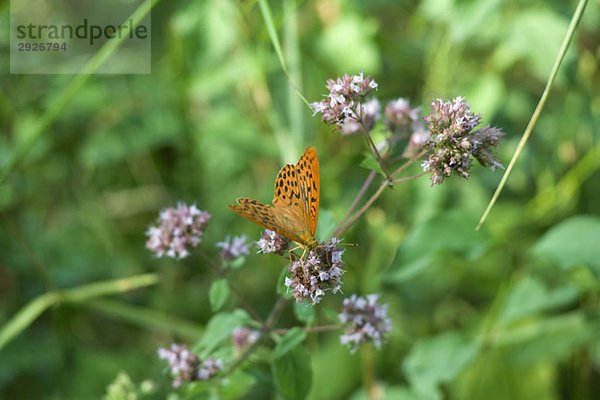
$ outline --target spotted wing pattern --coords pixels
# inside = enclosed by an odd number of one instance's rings
[[[254,222],[278,233],[311,249],[317,247],[317,242],[314,237],[318,218],[319,198],[319,166],[315,148],[308,147],[296,165],[290,164],[285,165],[278,173],[275,183],[275,191],[273,201],[273,206],[266,205],[249,198],[238,198],[238,205],[228,206],[235,212]]]
[[[320,180],[318,159],[315,148],[308,147],[296,166],[296,170],[301,202],[304,209],[304,214],[307,218],[307,222],[312,234],[315,235],[318,217],[320,189]]]
[[[229,208],[240,215],[248,219],[289,239],[297,242],[301,242],[300,237],[291,230],[290,230],[280,212],[272,206],[261,203],[253,199],[247,198],[237,198],[237,205],[228,205]]]

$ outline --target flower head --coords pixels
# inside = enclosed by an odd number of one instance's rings
[[[161,211],[158,220],[158,226],[150,226],[145,234],[150,237],[146,243],[146,247],[152,251],[158,257],[166,256],[181,259],[186,257],[190,254],[189,249],[196,246],[200,243],[204,228],[211,217],[208,212],[199,210],[195,204],[188,206],[179,201],[177,208],[170,207]]]
[[[388,102],[384,110],[385,118],[384,123],[387,128],[388,137],[383,141],[377,144],[378,149],[382,154],[386,148],[392,149],[398,141],[409,139],[409,143],[406,147],[402,156],[406,158],[411,158],[417,155],[420,150],[429,137],[429,133],[425,128],[422,120],[419,116],[420,111],[420,107],[411,107],[408,99],[402,98]]]
[[[366,102],[366,100],[373,90],[377,89],[378,85],[370,76],[364,77],[364,73],[362,73],[352,76],[346,74],[342,77],[339,77],[335,80],[329,79],[326,86],[329,91],[325,99],[311,104],[315,114],[322,113],[322,120],[330,125],[335,125],[342,134],[358,133],[362,124],[365,129],[370,130],[378,117],[379,109],[379,104]]]
[[[216,244],[216,246],[221,248],[222,250],[220,253],[221,257],[226,261],[230,261],[242,256],[249,254],[249,247],[246,242],[246,238],[243,234],[242,236],[236,236],[232,239],[228,235],[225,240]]]
[[[159,357],[167,362],[171,373],[174,377],[172,384],[176,388],[180,386],[184,383],[199,380],[207,380],[213,377],[223,368],[222,361],[214,358],[208,358],[205,362],[201,362],[199,358],[184,345],[180,344],[172,344],[170,349],[162,348],[157,349]]]
[[[380,305],[378,302],[379,295],[375,294],[367,295],[366,298],[354,295],[344,300],[342,311],[338,316],[341,322],[345,327],[345,333],[339,337],[342,344],[347,344],[351,346],[351,352],[354,353],[362,343],[372,342],[378,349],[381,345],[382,341],[391,329],[391,322],[387,315],[387,305]]]
[[[323,246],[309,252],[307,258],[298,260],[292,262],[288,270],[291,275],[285,278],[285,286],[293,292],[293,296],[297,302],[302,302],[306,299],[309,298],[313,305],[319,303],[326,291],[331,290],[334,294],[341,289],[341,277],[345,271],[341,268],[345,265],[341,258],[344,251],[336,245],[341,241],[336,238],[330,238]]]
[[[492,146],[497,146],[504,133],[497,128],[487,127],[473,131],[480,121],[482,115],[473,113],[463,97],[457,97],[451,102],[438,99],[432,103],[432,113],[425,120],[431,135],[426,145],[429,150],[428,157],[422,164],[424,171],[431,171],[432,184],[439,184],[446,178],[453,174],[468,178],[470,174],[470,170],[472,163],[471,155],[483,165],[501,166],[490,150]]]
[[[290,241],[286,238],[280,235],[273,231],[266,229],[261,236],[261,238],[255,243],[258,249],[257,253],[274,253],[282,256],[289,247]]]
[[[392,132],[398,134],[402,133],[403,128],[411,127],[419,118],[420,107],[412,108],[408,100],[404,98],[399,98],[396,100],[391,101],[385,106],[386,125]]]
[[[247,327],[235,327],[232,333],[232,342],[235,350],[238,353],[242,352],[246,347],[256,342],[260,336],[260,331],[252,330]]]

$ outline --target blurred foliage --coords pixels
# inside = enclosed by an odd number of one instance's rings
[[[154,258],[144,247],[146,229],[161,209],[183,199],[214,215],[201,245],[209,255],[219,256],[215,244],[230,234],[258,239],[260,228],[229,211],[226,206],[242,194],[269,201],[276,173],[283,162],[295,162],[307,144],[317,147],[321,165],[321,238],[342,218],[369,172],[359,165],[366,145],[360,137],[342,137],[321,124],[302,103],[284,76],[256,1],[206,0],[202,1],[159,1],[152,11],[152,75],[91,76],[34,143],[0,187],[0,326],[30,300],[48,291],[151,272],[159,274],[159,284],[113,297],[110,302],[65,302],[52,307],[0,351],[0,397],[10,399],[68,399],[119,398],[119,390],[134,394],[142,390],[136,382],[153,381],[144,398],[165,398],[172,389],[155,349],[175,341],[197,342],[197,351],[209,354],[229,340],[231,329],[248,319],[202,258],[194,255],[182,262]],[[594,399],[600,391],[599,279],[600,211],[600,7],[593,1],[588,6],[546,106],[526,148],[482,232],[473,230],[501,174],[477,168],[469,181],[452,178],[432,189],[426,177],[389,189],[344,236],[358,248],[347,248],[343,293],[381,293],[393,323],[393,333],[381,352],[367,347],[353,356],[339,343],[338,332],[309,334],[304,345],[271,359],[265,343],[242,369],[228,377],[230,385],[219,393],[222,398],[271,398],[277,382],[282,395],[297,396],[298,374],[309,374],[310,399],[382,398],[391,399]],[[269,3],[289,71],[308,102],[320,100],[326,79],[363,70],[379,83],[378,99],[408,97],[427,114],[432,98],[464,95],[483,120],[508,132],[498,155],[507,164],[539,98],[577,2],[573,1],[473,0],[416,1],[288,0]],[[41,119],[74,77],[57,75],[1,75],[0,79],[0,169],[32,125]],[[275,300],[281,259],[251,254],[230,276],[239,290],[265,319]],[[313,312],[288,305],[276,326],[332,323],[328,315],[339,310],[343,295],[329,295]],[[204,398],[211,389],[195,383],[188,391],[168,398]],[[9,42],[5,31],[0,37],[2,71],[9,71]],[[9,2],[0,3],[1,24],[9,25]],[[189,338],[198,324],[206,329],[203,337]]]

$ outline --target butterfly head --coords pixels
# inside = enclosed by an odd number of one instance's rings
[[[313,235],[301,235],[302,242],[301,245],[308,250],[316,250],[319,245],[318,241],[316,239]]]

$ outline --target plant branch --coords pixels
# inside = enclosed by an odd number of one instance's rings
[[[286,300],[285,296],[280,296],[277,302],[274,306],[269,315],[265,323],[262,325],[260,337],[252,344],[246,348],[243,352],[228,369],[223,376],[226,376],[230,374],[249,357],[264,337],[266,337],[268,332],[270,332],[272,327],[275,322],[277,317],[282,310]]]
[[[429,174],[429,172],[425,172],[411,176],[403,178],[395,179],[392,181],[395,183],[407,181],[415,179],[425,175]]]
[[[377,173],[376,171],[372,170],[363,184],[359,192],[353,201],[353,202],[345,215],[342,219],[338,224],[334,230],[335,233],[337,230],[350,216],[364,195],[366,191],[371,184],[373,180]]]
[[[333,235],[338,237],[354,223],[370,206],[381,194],[388,186],[388,181],[385,179],[377,190],[357,212],[343,225],[335,231]]]
[[[232,293],[234,294],[240,303],[253,318],[262,325],[263,321],[260,317],[230,281],[227,277],[225,272],[202,250],[198,248],[198,251],[201,255],[211,266],[217,275],[221,278],[226,280]]]
[[[360,122],[361,132],[364,134],[371,149],[385,176],[387,184],[391,186],[391,178],[388,172],[384,162],[371,137],[370,132],[366,130],[361,120]]]
[[[311,327],[304,327],[303,330],[308,333],[314,333],[330,331],[337,330],[341,328],[341,325],[337,324],[335,325],[327,325]],[[277,329],[272,332],[276,333],[280,335],[284,335],[291,329]]]

